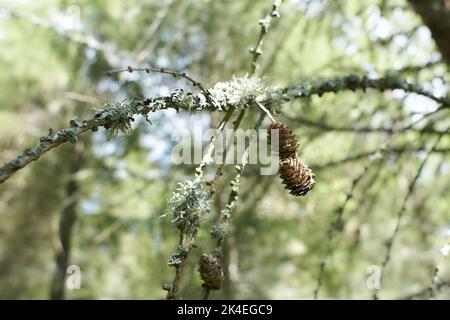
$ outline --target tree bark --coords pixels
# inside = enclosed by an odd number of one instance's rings
[[[79,192],[79,186],[77,181],[73,176],[82,168],[82,151],[78,148],[74,148],[76,149],[70,161],[69,180],[66,185],[66,196],[69,201],[68,205],[64,209],[61,215],[59,223],[59,239],[61,246],[57,251],[55,255],[56,266],[51,285],[50,299],[55,300],[61,300],[65,299],[65,284],[67,268],[69,264],[71,249],[71,238],[74,224],[75,224],[77,216],[77,203],[76,198]]]
[[[446,63],[450,63],[450,0],[408,0],[415,10],[421,17],[424,23],[430,30],[437,47]]]

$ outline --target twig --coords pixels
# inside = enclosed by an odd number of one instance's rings
[[[405,296],[402,297],[396,300],[411,300],[416,298],[420,298],[430,294],[430,287],[427,287],[415,293]],[[450,288],[450,281],[446,281],[442,282],[439,282],[436,286],[436,290],[438,291],[442,288]]]
[[[433,116],[448,108],[448,106],[447,105],[443,105],[437,108],[433,111],[423,114],[420,118],[416,120],[411,123],[406,127],[405,126],[405,130],[411,129],[412,128],[424,120]]]
[[[275,18],[279,18],[280,16],[279,12],[279,8],[283,0],[273,0],[273,7],[271,13],[264,18],[258,21],[261,27],[259,36],[257,42],[255,46],[249,50],[252,55],[252,58],[250,70],[250,75],[252,75],[256,72],[257,66],[257,62],[258,58],[263,54],[261,49],[265,35],[268,33],[272,19]]]
[[[182,246],[186,248],[186,252],[181,258],[181,262],[175,265],[176,270],[174,278],[171,284],[167,284],[163,285],[163,290],[167,290],[167,294],[166,298],[169,300],[174,300],[178,299],[179,289],[181,280],[185,265],[193,247],[195,247],[195,243],[198,232],[197,229],[192,236],[187,246],[184,245],[185,239],[184,232],[180,231],[179,247]],[[206,151],[203,156],[200,164],[195,170],[195,174],[197,178],[202,177],[203,173],[203,168],[208,164],[214,150],[215,146],[214,144],[217,138],[218,138],[225,127],[231,116],[234,111],[234,108],[230,108],[220,123],[209,143]],[[209,295],[209,291],[207,294],[205,291],[205,294]]]
[[[179,292],[182,276],[188,257],[192,250],[196,246],[195,243],[198,234],[198,230],[196,230],[190,239],[185,239],[185,234],[182,232],[180,232],[179,245],[186,248],[186,252],[181,258],[181,262],[174,266],[176,270],[174,279],[170,285],[166,284],[162,288],[167,291],[167,300],[174,300],[178,299]],[[186,240],[187,240],[187,245],[185,244]]]
[[[0,184],[6,181],[16,172],[42,156],[49,151],[67,142],[75,143],[80,135],[88,131],[96,131],[99,127],[103,127],[107,129],[114,125],[115,117],[111,108],[107,108],[97,112],[89,120],[80,120],[76,118],[70,121],[70,126],[55,133],[51,129],[48,136],[41,137],[39,143],[33,147],[29,148],[24,151],[14,159],[6,163],[0,167]],[[146,116],[151,112],[158,110],[170,108],[174,108],[178,110],[184,106],[172,96],[161,97],[148,99],[141,101],[134,101],[134,110],[127,111],[125,116],[131,117],[138,114]],[[124,114],[119,114],[118,117],[121,118]]]
[[[203,156],[200,164],[196,169],[196,176],[198,177],[202,177],[203,173],[203,168],[209,163],[212,156],[212,154],[215,148],[215,142],[220,135],[224,129],[227,123],[231,117],[234,111],[234,108],[230,108],[230,109],[219,124],[215,132],[214,136],[212,136],[209,143]]]
[[[261,111],[264,111],[270,120],[274,123],[276,122],[276,121],[272,115],[269,111],[262,103],[255,99],[254,98],[254,102],[258,105],[257,106],[263,110]]]
[[[248,162],[250,140],[249,145],[245,146],[244,152],[241,158],[241,165],[236,165],[235,168],[237,173],[234,178],[231,182],[231,190],[229,195],[227,204],[225,206],[218,214],[218,223],[216,226],[220,225],[227,230],[233,211],[235,208],[239,198],[240,186],[242,174]],[[216,238],[216,245],[215,254],[219,259],[223,260],[223,252],[222,250],[224,239],[226,235],[226,230],[216,235],[213,229],[211,232],[212,236]],[[254,126],[255,130],[259,129],[266,115],[262,111],[259,117]],[[209,288],[204,288],[204,292],[203,297],[205,300],[209,298],[209,296],[211,289]]]
[[[335,215],[331,222],[329,229],[327,233],[327,244],[326,251],[325,255],[321,261],[319,267],[319,273],[315,290],[314,291],[314,299],[317,300],[319,292],[321,288],[325,271],[326,266],[330,257],[331,257],[333,250],[332,242],[338,233],[342,231],[344,227],[343,215],[345,211],[346,207],[349,202],[353,197],[356,187],[361,180],[365,175],[372,164],[372,161],[369,161],[364,167],[361,173],[355,178],[353,180],[351,184],[350,190],[346,193],[346,197],[343,204],[334,211]]]
[[[280,18],[279,10],[282,0],[274,0],[271,13],[259,21],[261,29],[257,42],[254,48],[250,49],[250,52],[253,56],[249,73],[251,77],[257,70],[257,60],[262,53],[261,49],[263,40],[269,29],[271,21],[273,17]],[[246,164],[248,156],[248,149],[247,145],[242,158],[242,162],[241,166],[236,166],[237,173],[235,177],[231,182],[232,188],[226,208],[219,212],[218,216],[218,220],[223,222],[223,224],[228,225],[230,215],[238,199],[241,174]],[[224,234],[217,239],[216,254],[222,261],[222,251],[223,241],[225,234]],[[211,184],[211,193],[214,193],[215,184],[222,171],[222,165],[220,165]],[[245,109],[242,110],[234,124],[234,129],[237,130],[245,114]],[[265,118],[265,114],[262,113],[255,124],[255,128],[259,128]],[[204,287],[203,292],[203,299],[208,300],[211,288]],[[255,99],[252,100],[260,107],[262,106],[265,113],[270,116],[271,120],[274,121],[274,119],[263,105]],[[224,210],[228,210],[228,216]]]
[[[103,72],[108,75],[116,73],[128,72],[130,73],[135,72],[139,72],[139,71],[148,73],[153,72],[170,75],[176,78],[183,78],[189,82],[190,82],[193,87],[198,87],[202,91],[205,96],[205,98],[209,98],[209,93],[203,86],[203,85],[184,72],[179,72],[175,71],[165,68],[156,68],[152,67],[140,68],[133,68],[129,66],[127,68],[121,69],[116,69]]]
[[[314,127],[326,131],[344,132],[365,133],[371,133],[375,132],[386,133],[391,134],[406,131],[412,131],[425,134],[449,134],[450,136],[450,131],[442,131],[431,128],[427,126],[419,129],[415,128],[410,125],[396,129],[392,127],[379,127],[357,126],[335,126],[330,124],[323,121],[318,121],[306,118],[302,116],[293,116],[287,115],[283,112],[283,116],[292,121],[298,122],[307,126]]]
[[[350,162],[356,161],[365,158],[372,156],[379,152],[386,154],[401,154],[407,152],[418,152],[427,151],[424,147],[403,146],[398,147],[384,148],[385,149],[363,152],[353,155],[336,160],[320,164],[311,164],[310,167],[315,170],[321,170],[336,166]],[[446,153],[450,152],[450,148],[436,148],[430,152],[434,153]]]
[[[234,139],[230,139],[230,140],[224,151],[223,156],[224,161],[222,161],[219,165],[217,169],[213,179],[209,182],[210,188],[210,196],[211,196],[216,192],[215,187],[218,180],[221,175],[222,175],[223,167],[225,164],[228,153],[228,150],[230,150],[231,146],[234,142]],[[239,127],[243,119],[246,112],[246,109],[242,109],[237,118],[233,122],[233,129],[236,133],[236,131]]]
[[[322,80],[312,84],[293,87],[289,89],[284,89],[280,91],[284,94],[285,100],[290,101],[296,98],[307,98],[316,95],[321,96],[326,93],[335,93],[346,90],[356,91],[357,90],[365,90],[369,88],[375,89],[381,91],[399,89],[409,93],[415,93],[429,98],[441,104],[440,109],[449,108],[450,106],[450,101],[448,97],[439,97],[417,85],[413,84],[394,76],[390,76],[374,79],[366,76],[352,75],[341,77],[339,77]]]
[[[409,199],[412,195],[418,180],[430,156],[435,148],[436,148],[442,137],[441,134],[436,140],[432,147],[428,151],[425,157],[420,164],[415,176],[409,185],[407,193],[404,199],[401,207],[397,214],[397,218],[395,228],[393,234],[385,241],[387,249],[384,259],[381,266],[380,283],[381,288],[384,272],[386,267],[391,258],[391,254],[393,246],[398,234],[400,227],[401,220],[406,210],[406,206]],[[375,289],[373,293],[373,299],[379,299],[378,293],[379,289]]]

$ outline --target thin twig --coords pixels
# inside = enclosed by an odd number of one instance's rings
[[[396,223],[395,228],[391,236],[385,241],[387,249],[384,259],[381,265],[380,284],[380,289],[381,287],[385,269],[387,265],[391,258],[391,252],[399,231],[402,218],[406,210],[406,206],[410,197],[412,196],[414,190],[420,176],[434,149],[436,148],[442,137],[441,134],[436,140],[432,147],[428,151],[425,157],[421,162],[415,176],[408,186],[408,190],[404,199],[401,207],[397,214]],[[378,299],[379,288],[373,291],[373,298]]]
[[[380,152],[384,154],[401,154],[407,152],[420,152],[427,151],[427,149],[423,147],[417,147],[406,145],[404,146],[394,147],[390,147],[379,150],[379,149],[371,151],[363,152],[336,160],[335,160],[320,164],[311,164],[309,168],[316,170],[321,170],[333,167],[365,158],[369,157],[376,154]],[[450,148],[436,148],[431,151],[433,153],[450,153]]]
[[[198,87],[202,91],[206,98],[208,98],[209,94],[207,90],[203,87],[203,85],[184,72],[179,72],[165,68],[146,67],[144,68],[133,68],[129,66],[127,68],[110,70],[103,73],[110,75],[117,73],[127,72],[131,73],[136,72],[144,72],[148,73],[153,72],[170,75],[176,78],[183,78],[190,82],[193,87]]]
[[[448,98],[444,97],[437,97],[417,86],[398,80],[388,78],[372,79],[350,75],[350,76],[322,81],[316,85],[290,88],[278,90],[272,94],[280,94],[283,98],[284,102],[288,102],[298,98],[307,98],[313,95],[321,95],[327,92],[338,92],[344,90],[352,90],[369,88],[373,88],[381,91],[389,89],[400,89],[422,95],[434,100],[442,104],[438,110],[447,109],[450,105]],[[8,162],[0,168],[0,184],[7,180],[18,170],[38,159],[44,154],[54,148],[68,141],[75,141],[78,136],[85,132],[95,128],[105,126],[105,122],[103,118],[93,118],[83,121],[83,126],[77,129],[69,128],[63,129],[59,131],[54,135],[43,137],[41,142],[32,148],[26,150],[14,159]],[[137,114],[147,115],[148,113],[157,110],[148,107],[148,105],[160,102],[166,106],[163,108],[174,108],[178,110],[183,108],[179,101],[175,101],[171,95],[164,97],[156,97],[144,100],[142,107]],[[227,113],[219,126],[223,128],[236,107],[231,106],[226,110]],[[205,109],[212,110],[216,110],[210,102]],[[262,101],[261,103],[270,104],[271,101]],[[250,97],[249,102],[256,98],[258,97]],[[110,111],[104,110],[105,115]]]
[[[262,48],[264,37],[268,33],[272,19],[275,18],[279,18],[280,16],[279,12],[279,8],[283,0],[273,0],[273,7],[271,13],[264,18],[259,21],[259,25],[261,26],[260,33],[257,42],[255,46],[249,50],[252,55],[252,58],[250,70],[250,75],[252,75],[256,72],[257,66],[257,61],[262,54]]]
[[[415,293],[405,296],[395,300],[411,300],[417,298],[422,298],[430,294],[430,287],[427,287]],[[436,286],[436,290],[438,291],[443,288],[450,288],[450,281],[446,281],[442,282],[439,282]]]
[[[346,192],[346,197],[343,204],[336,209],[327,234],[327,244],[326,251],[325,255],[321,261],[319,267],[319,273],[315,290],[314,291],[314,299],[317,300],[323,281],[326,266],[332,254],[333,250],[332,242],[338,233],[342,231],[344,227],[344,223],[343,216],[348,203],[353,198],[356,187],[358,184],[368,171],[372,164],[372,161],[369,161],[364,167],[361,173],[357,177],[352,180],[351,186],[348,192]]]
[[[447,108],[450,108],[450,99],[447,97],[439,97],[417,85],[393,76],[389,76],[378,78],[370,78],[366,76],[352,75],[347,75],[349,76],[330,78],[331,79],[320,80],[315,83],[293,87],[289,89],[283,89],[280,91],[284,94],[285,100],[290,101],[296,98],[308,98],[314,95],[318,95],[321,96],[326,93],[335,93],[346,90],[356,91],[357,90],[375,89],[381,91],[399,89],[409,93],[414,93],[431,99],[441,104],[440,110]]]
[[[114,121],[111,117],[111,110],[108,108],[97,112],[87,120],[71,119],[69,127],[60,130],[55,133],[50,129],[48,135],[40,138],[39,143],[32,147],[25,150],[14,159],[6,163],[0,167],[0,184],[6,181],[16,172],[41,157],[49,151],[67,142],[75,143],[82,134],[89,131],[95,131],[100,127],[110,128]],[[150,113],[160,109],[174,108],[178,110],[181,107],[179,102],[175,100],[171,96],[161,97],[148,99],[141,101],[134,101],[137,110],[134,115],[138,115],[146,116]],[[151,107],[158,104],[158,108]]]
[[[262,109],[262,111],[264,111],[270,120],[274,123],[277,121],[275,119],[269,111],[262,103],[255,99],[254,100],[255,104],[256,103],[258,107]]]
[[[234,208],[235,208],[239,198],[240,186],[242,174],[248,162],[249,150],[249,146],[252,142],[251,140],[248,145],[245,146],[244,152],[241,158],[241,164],[235,166],[236,172],[237,172],[234,178],[231,182],[231,190],[228,199],[227,203],[223,209],[219,211],[218,216],[218,224],[228,227]],[[225,237],[225,233],[216,238],[216,246],[215,255],[222,259],[223,255],[222,249]],[[259,129],[266,115],[262,111],[254,126],[255,130]],[[208,300],[211,289],[209,288],[204,288],[204,292],[203,299]]]
[[[380,127],[358,126],[338,126],[332,125],[323,121],[318,121],[307,118],[299,115],[293,116],[288,115],[283,112],[283,116],[292,121],[298,122],[304,125],[317,128],[326,131],[344,132],[365,133],[371,133],[376,132],[392,134],[394,133],[410,131],[417,132],[423,134],[446,134],[450,135],[450,131],[443,131],[437,130],[433,128],[428,127],[420,128],[415,128],[410,125],[403,127],[398,128],[390,127]]]
[[[257,60],[262,53],[261,49],[263,42],[263,40],[269,29],[271,21],[273,17],[280,18],[279,10],[282,0],[274,0],[271,13],[259,21],[261,29],[257,42],[254,48],[250,49],[250,52],[253,56],[249,71],[250,76],[255,74],[257,67]],[[226,208],[231,211],[234,207],[238,199],[241,174],[246,164],[248,156],[248,148],[247,145],[242,158],[242,162],[241,166],[236,166],[237,174],[231,183],[232,188]],[[211,184],[211,193],[213,193],[216,182],[222,171],[222,165],[220,165]],[[225,215],[223,209],[218,215],[218,220],[228,225],[229,215]],[[238,129],[245,113],[245,109],[242,110],[234,124],[234,130]],[[261,125],[266,115],[262,113],[255,124],[254,128],[259,128]],[[203,288],[203,300],[208,300],[211,289],[210,288]],[[223,241],[223,237],[220,237],[217,241],[216,248],[222,252]],[[261,108],[262,104],[254,99],[252,100]],[[273,117],[264,106],[262,107],[267,110],[266,114],[271,116],[273,122]]]

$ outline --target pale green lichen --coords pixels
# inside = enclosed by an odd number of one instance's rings
[[[213,226],[210,233],[213,238],[218,239],[223,238],[228,232],[228,224],[224,223],[220,223],[220,224],[213,225]]]
[[[189,252],[187,248],[181,245],[179,245],[175,251],[171,254],[168,260],[168,265],[171,266],[175,266],[179,265],[188,254],[188,252]]]
[[[197,178],[193,180],[187,180],[181,183],[179,183],[168,202],[168,212],[163,216],[170,216],[172,221],[176,226],[181,234],[188,236],[192,236],[195,234],[201,223],[204,215],[209,211],[209,195],[205,188],[204,180]]]
[[[138,104],[135,103],[135,101],[126,99],[121,101],[117,103],[112,103],[106,102],[103,110],[97,112],[94,117],[100,122],[103,127],[108,130],[107,138],[109,139],[115,136],[120,132],[128,134],[132,131],[132,127],[130,123],[134,121],[134,115],[140,112],[139,111]]]
[[[231,106],[239,108],[240,107],[246,107],[252,100],[257,98],[263,100],[267,100],[270,90],[261,79],[256,77],[249,77],[245,76],[240,78],[233,77],[232,80],[225,82],[219,82],[212,88],[208,90],[210,94],[212,105],[213,103],[214,108],[220,111],[226,109]]]
[[[101,110],[97,110],[94,119],[96,125],[94,129],[100,126],[108,130],[107,138],[109,139],[120,133],[129,134],[132,130],[131,124],[134,120],[134,116],[139,114],[147,117],[147,113],[169,108],[173,108],[178,111],[182,110],[191,112],[206,111],[222,111],[227,110],[231,107],[238,108],[247,107],[252,103],[253,99],[264,101],[269,105],[275,104],[277,99],[281,101],[279,96],[273,88],[267,87],[260,78],[246,76],[241,78],[234,77],[232,80],[218,83],[212,88],[205,93],[192,94],[181,89],[177,89],[168,96],[144,100],[142,101],[131,99],[126,99],[116,103],[106,102]],[[82,128],[86,123],[78,119],[73,119],[70,124],[72,128]]]

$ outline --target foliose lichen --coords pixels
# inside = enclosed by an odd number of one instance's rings
[[[199,178],[195,178],[194,180],[189,180],[179,183],[168,202],[168,210],[164,216],[170,216],[172,221],[175,225],[181,234],[191,237],[196,233],[202,221],[203,216],[209,211],[209,194],[205,189],[205,184],[203,180]]]

